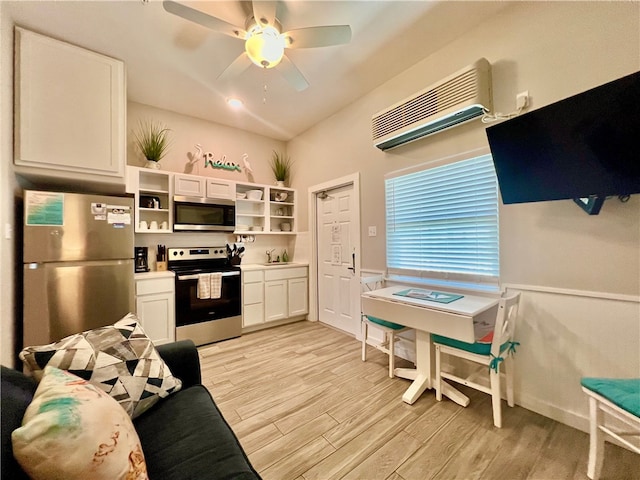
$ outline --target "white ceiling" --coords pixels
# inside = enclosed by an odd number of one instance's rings
[[[506,6],[508,2],[451,1],[280,1],[276,15],[285,30],[311,26],[349,24],[353,30],[352,41],[347,45],[310,49],[287,50],[287,54],[311,84],[308,89],[298,92],[286,82],[276,69],[265,70],[252,66],[236,79],[225,83],[215,79],[245,49],[242,41],[217,33],[166,12],[159,1],[33,1],[3,2],[3,12],[7,11],[20,26],[123,60],[127,69],[127,87],[129,100],[239,128],[280,140],[289,140],[429,55]],[[242,27],[251,2],[228,1],[188,1],[182,3]],[[231,96],[242,98],[246,105],[240,110],[232,110],[224,101]]]

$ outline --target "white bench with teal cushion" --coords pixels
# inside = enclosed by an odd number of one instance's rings
[[[436,399],[441,402],[442,396],[442,379],[448,379],[491,395],[492,401],[494,425],[500,429],[502,425],[501,404],[501,389],[500,370],[503,365],[506,379],[506,385],[507,401],[509,406],[514,407],[513,376],[512,356],[518,343],[513,338],[521,293],[517,293],[507,298],[501,298],[499,304],[495,323],[492,330],[474,343],[467,343],[448,337],[432,334],[432,338],[436,351],[436,375],[435,379]],[[488,367],[484,374],[489,373],[489,386],[477,382],[475,374],[464,378],[443,370],[441,357],[443,354],[461,358]]]
[[[605,435],[607,435],[615,439],[636,453],[640,454],[640,449],[637,444],[632,443],[629,438],[640,438],[640,378],[622,379],[584,377],[581,381],[582,389],[589,397],[590,425],[590,444],[587,476],[593,480],[597,480],[600,476],[603,464]],[[605,414],[609,415],[626,426],[624,431],[607,425],[605,421]]]

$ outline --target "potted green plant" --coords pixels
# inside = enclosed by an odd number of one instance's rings
[[[285,182],[289,181],[292,166],[293,162],[289,156],[279,152],[273,151],[270,163],[271,168],[276,180],[276,184],[279,186],[284,186]]]
[[[135,143],[137,147],[147,160],[147,168],[159,168],[159,162],[165,155],[169,146],[168,132],[170,131],[164,124],[150,120],[140,120],[138,131],[134,132],[135,138]]]

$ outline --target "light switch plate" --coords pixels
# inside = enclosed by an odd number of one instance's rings
[[[376,226],[369,226],[368,229],[368,235],[369,237],[373,237],[377,236],[377,230]]]

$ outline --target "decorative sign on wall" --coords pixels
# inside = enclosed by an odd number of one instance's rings
[[[197,164],[200,159],[203,159],[205,169],[208,166],[215,169],[221,169],[241,172],[241,166],[237,163],[226,160],[226,155],[222,155],[222,157],[217,161],[213,152],[203,152],[202,146],[199,144],[195,144],[196,152],[187,154],[189,161],[185,169],[185,173],[190,173]],[[251,173],[251,170],[246,158],[247,154],[245,153],[242,159],[245,164],[245,168]]]
[[[204,163],[205,169],[207,166],[211,166],[211,168],[221,169],[240,172],[241,168],[239,164],[226,160],[226,155],[222,155],[221,159],[217,160],[214,159],[214,154],[211,152],[207,152],[203,154]]]

